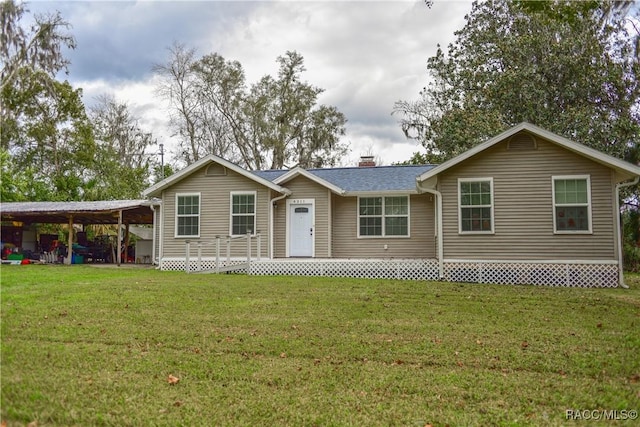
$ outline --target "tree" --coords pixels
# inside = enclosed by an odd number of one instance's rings
[[[57,13],[50,15],[34,15],[35,22],[27,32],[19,23],[23,16],[28,10],[23,2],[17,3],[13,0],[3,0],[0,11],[0,18],[2,29],[0,36],[0,57],[2,64],[0,90],[13,83],[18,77],[18,73],[21,68],[27,67],[35,71],[41,71],[49,76],[53,76],[58,72],[68,66],[69,62],[62,54],[62,47],[72,48],[76,47],[75,38],[63,31],[71,26]]]
[[[77,200],[83,198],[82,177],[93,167],[95,150],[91,125],[87,117],[81,99],[81,90],[73,89],[68,82],[58,82],[41,72],[33,72],[27,68],[20,69],[14,84],[5,86],[0,94],[3,107],[11,112],[10,116],[3,117],[2,146],[12,157],[12,161],[18,169],[33,171],[32,179],[48,191],[29,195],[40,200]]]
[[[148,179],[150,160],[147,150],[154,143],[152,134],[143,130],[126,103],[119,102],[115,97],[108,95],[102,95],[97,98],[97,103],[92,107],[90,115],[94,131],[98,161],[92,171],[87,174],[87,185],[93,199],[139,198],[143,189],[148,185]]]
[[[17,3],[12,0],[3,0],[0,6],[0,21],[2,28],[0,35],[0,60],[2,67],[0,74],[0,93],[3,99],[0,103],[0,125],[3,130],[2,141],[2,147],[9,150],[10,142],[6,130],[16,132],[19,128],[19,120],[14,109],[8,107],[12,104],[7,99],[8,94],[15,96],[20,88],[27,88],[37,84],[41,86],[40,93],[45,90],[54,91],[53,78],[60,70],[66,69],[68,62],[62,53],[62,47],[75,48],[75,39],[62,31],[69,28],[69,24],[61,18],[59,14],[45,16],[41,15],[34,16],[35,22],[28,31],[21,25],[21,21],[28,10],[23,3]]]
[[[254,132],[256,121],[247,93],[244,70],[239,62],[225,60],[220,54],[215,53],[204,56],[194,63],[193,69],[196,80],[196,87],[201,100],[200,116],[216,130],[207,133],[208,145],[214,153],[233,161],[243,164],[250,168],[261,169],[263,162],[263,156],[259,149],[258,135]]]
[[[194,52],[181,45],[175,45],[170,49],[171,57],[168,64],[155,66],[154,70],[164,78],[157,92],[171,104],[173,127],[181,142],[181,158],[190,163],[211,152],[251,169],[276,168],[298,164],[304,167],[328,165],[334,165],[346,152],[346,146],[338,141],[345,131],[346,118],[335,107],[316,104],[322,90],[302,81],[300,77],[305,70],[303,57],[295,52],[288,52],[276,60],[280,65],[277,77],[265,76],[256,83],[247,88],[243,67],[238,61],[230,61],[215,52],[194,61]]]
[[[335,107],[322,105],[316,107],[317,99],[323,90],[300,80],[300,75],[305,71],[303,57],[296,52],[289,51],[283,56],[278,57],[277,61],[280,65],[277,79],[267,76],[263,77],[253,88],[254,103],[258,106],[258,117],[263,118],[259,122],[258,133],[264,149],[268,150],[271,161],[271,169],[279,169],[287,165],[297,164],[304,168],[328,166],[334,166],[347,151],[347,147],[339,142],[339,138],[344,135],[346,119]]]
[[[170,58],[166,64],[157,64],[153,66],[153,71],[161,78],[156,90],[157,95],[168,102],[170,115],[169,125],[179,142],[179,150],[178,157],[188,164],[198,160],[206,154],[211,153],[234,160],[230,146],[229,133],[215,112],[215,108],[207,102],[199,91],[203,84],[198,79],[195,69],[196,60],[194,49],[188,49],[184,44],[174,43],[169,49]]]
[[[426,153],[414,152],[412,156],[407,160],[400,162],[394,163],[394,165],[420,165],[439,164],[444,161],[443,156],[432,153]]]
[[[638,34],[629,34],[624,16],[625,8],[608,1],[572,2],[531,2],[497,0],[474,3],[463,29],[456,32],[457,40],[449,45],[446,55],[440,47],[434,56],[429,58],[427,67],[433,79],[432,83],[421,91],[418,101],[398,101],[393,112],[402,115],[401,124],[406,135],[422,142],[429,152],[451,157],[522,121],[527,121],[620,158],[635,160],[630,156],[636,152],[640,134],[640,87],[637,79],[640,68],[636,49]]]
[[[29,179],[30,185],[27,189],[20,185],[12,187],[17,193],[2,195],[17,200],[76,200],[85,196],[81,178],[91,166],[94,160],[94,147],[91,127],[81,100],[81,90],[72,88],[68,82],[57,81],[54,76],[60,71],[66,69],[68,62],[62,53],[63,48],[75,48],[75,39],[63,31],[70,26],[58,13],[46,16],[34,15],[35,23],[27,30],[20,22],[28,11],[23,4],[5,0],[1,4],[0,15],[2,29],[0,55],[2,66],[0,89],[0,146],[11,158],[11,164],[14,170],[22,171],[21,176]]]

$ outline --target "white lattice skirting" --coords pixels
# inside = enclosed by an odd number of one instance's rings
[[[619,285],[618,264],[614,262],[523,262],[501,261],[444,261],[444,281],[456,282],[484,283],[499,284],[525,284],[566,287],[615,287]],[[288,275],[413,280],[438,280],[438,261],[430,259],[268,259],[259,261],[252,260],[248,272],[245,267],[237,272],[255,275]],[[170,271],[185,271],[185,259],[173,258],[160,261],[160,269]],[[190,271],[194,272],[198,270],[213,272],[215,268],[215,259],[203,259],[199,263],[194,259],[190,259]],[[246,260],[221,261],[221,267],[245,264]]]
[[[619,273],[618,264],[614,262],[585,262],[575,261],[563,263],[557,262],[498,262],[470,261],[444,262],[444,280],[454,282],[490,283],[495,284],[527,284],[566,287],[618,287]]]
[[[197,259],[191,258],[189,263],[191,272],[201,271],[206,272],[214,272],[216,263],[214,258],[202,258],[199,263]],[[165,258],[160,261],[159,266],[162,271],[185,271],[185,258]],[[224,268],[227,266],[246,264],[246,259],[233,259],[229,261],[220,261],[220,267]],[[243,272],[246,273],[246,267]]]
[[[436,260],[426,259],[292,259],[252,260],[248,273],[245,268],[241,271],[253,275],[286,275],[340,277],[393,279],[408,280],[438,280],[438,264]],[[160,263],[160,269],[166,271],[185,271],[185,259],[173,258],[171,259],[163,259]],[[199,270],[213,272],[215,268],[215,260],[202,258],[199,269],[197,260],[190,259],[190,271],[194,272]],[[243,260],[231,260],[228,265],[240,265],[247,262]],[[222,268],[226,265],[226,261],[221,261]]]
[[[379,279],[418,280],[438,280],[438,264],[436,260],[426,259],[316,259],[312,260],[264,260],[251,263],[250,274],[257,275],[288,275],[311,276],[342,277]]]

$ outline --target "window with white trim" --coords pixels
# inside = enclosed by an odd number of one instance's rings
[[[378,196],[376,197],[358,197],[358,218],[359,224],[358,237],[409,237],[409,196]]]
[[[176,224],[175,237],[199,237],[200,211],[200,193],[179,194],[179,192],[176,196]]]
[[[552,176],[553,186],[554,226],[554,232],[559,233],[587,233],[591,232],[591,201],[590,178],[587,174],[586,176]]]
[[[459,204],[459,233],[493,233],[494,229],[493,208],[493,178],[458,178]]]
[[[256,234],[256,192],[231,192],[231,235],[243,235],[249,232],[252,234]]]

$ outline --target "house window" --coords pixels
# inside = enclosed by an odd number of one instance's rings
[[[556,233],[570,233],[591,232],[591,211],[590,180],[589,176],[559,176],[553,178],[554,229]]]
[[[194,194],[176,194],[176,237],[199,237],[200,209],[200,196],[199,192]]]
[[[458,179],[459,187],[459,233],[493,233],[493,178],[465,179]]]
[[[397,196],[381,197],[361,197],[358,199],[359,207],[359,237],[405,237],[409,236],[409,200],[408,196]]]
[[[256,192],[247,192],[245,193],[231,193],[231,235],[243,235],[249,232],[255,235],[256,229],[256,208]]]

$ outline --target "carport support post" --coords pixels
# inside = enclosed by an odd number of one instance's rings
[[[122,235],[121,237],[122,229],[122,210],[118,210],[118,221],[117,242],[117,264],[119,267],[121,263],[122,249]]]
[[[129,257],[128,253],[130,241],[130,224],[127,222],[125,226],[125,234],[124,247],[124,251],[125,257],[124,262],[127,263],[129,262]]]
[[[72,264],[72,256],[73,234],[73,216],[71,215],[70,214],[69,219],[68,226],[69,230],[67,246],[67,256],[65,259],[65,264],[70,265]]]

